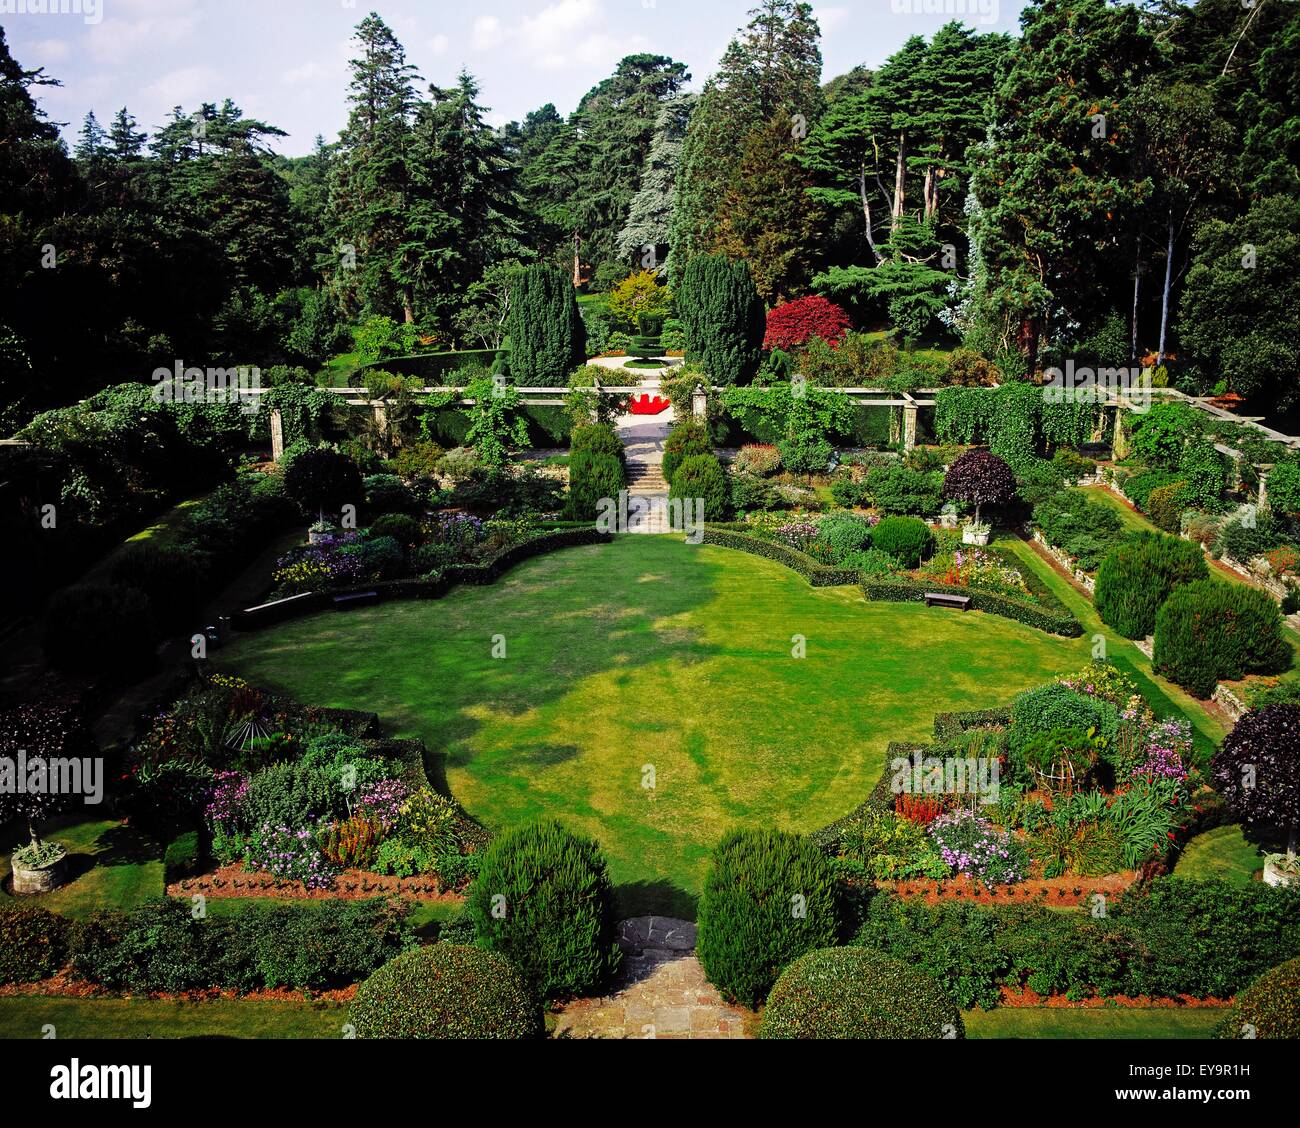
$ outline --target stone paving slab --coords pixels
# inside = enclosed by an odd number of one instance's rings
[[[707,980],[695,954],[696,927],[693,923],[661,917],[646,917],[622,922],[618,928],[618,941],[624,952],[624,966],[609,995],[602,998],[578,1000],[566,1006],[557,1021],[556,1036],[575,1038],[701,1039],[737,1039],[747,1037],[745,1026],[750,1012],[726,1004]]]

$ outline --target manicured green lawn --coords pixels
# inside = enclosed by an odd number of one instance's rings
[[[1158,1008],[1140,1009],[1109,1007],[1081,1009],[1000,1007],[992,1011],[968,1011],[963,1016],[968,1038],[991,1039],[1208,1039],[1225,1012],[1223,1008]]]
[[[0,998],[0,1039],[38,1039],[46,1036],[45,1026],[53,1026],[57,1039],[91,1038],[138,1039],[161,1038],[325,1039],[343,1037],[348,1014],[344,1005],[321,1002],[268,1002],[223,999],[199,1002],[179,1002],[143,999],[79,999],[36,996]]]
[[[1175,876],[1201,880],[1219,878],[1235,884],[1250,884],[1264,868],[1264,859],[1258,847],[1246,839],[1239,825],[1216,827],[1192,839],[1188,842],[1175,867]]]
[[[1001,618],[893,604],[868,604],[856,587],[816,591],[781,565],[719,548],[687,546],[675,538],[623,537],[611,545],[572,550],[531,562],[488,589],[461,589],[437,603],[399,603],[343,615],[331,612],[238,640],[218,655],[218,665],[314,704],[372,709],[399,733],[417,735],[445,758],[446,781],[468,810],[498,828],[549,814],[600,840],[610,859],[624,915],[643,910],[692,916],[711,847],[727,828],[746,823],[809,832],[855,809],[878,781],[888,741],[925,739],[936,711],[992,707],[1087,660],[1084,642],[1055,638]],[[792,658],[796,635],[807,638],[807,658]],[[506,658],[491,656],[496,636],[505,641]]]
[[[34,898],[14,898],[0,889],[0,906],[21,902],[40,906],[73,917],[83,917],[98,909],[113,908],[130,908],[163,895],[163,867],[160,847],[119,821],[99,819],[79,822],[67,819],[52,822],[40,828],[43,837],[58,841],[68,849],[70,881],[51,893]],[[9,877],[9,857],[13,844],[11,839],[0,846],[0,882]]]
[[[1118,514],[1123,528],[1127,531],[1141,531],[1156,532],[1161,531],[1142,514],[1126,505],[1107,489],[1099,486],[1081,487],[1078,492],[1083,493],[1089,501],[1108,507]]]

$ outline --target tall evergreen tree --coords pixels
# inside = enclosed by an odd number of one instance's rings
[[[569,374],[586,359],[586,332],[572,285],[564,273],[551,265],[543,263],[522,268],[512,278],[510,308],[507,323],[511,340],[511,368],[516,384],[525,387],[560,387],[567,384]]]
[[[108,136],[92,110],[86,114],[74,153],[77,160],[87,162],[101,157],[106,153]]]
[[[639,261],[645,269],[653,269],[663,277],[667,270],[667,256],[676,197],[676,183],[684,139],[698,96],[685,93],[665,103],[661,108],[655,130],[640,177],[640,189],[630,204],[627,222],[618,235],[616,250],[618,257],[625,262]]]
[[[711,254],[694,258],[684,271],[678,298],[686,339],[687,361],[700,364],[714,383],[726,385],[747,383],[753,379],[761,360],[765,326],[764,308],[747,264],[720,254]]]

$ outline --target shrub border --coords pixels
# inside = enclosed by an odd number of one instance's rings
[[[830,567],[797,550],[717,526],[705,525],[703,544],[745,552],[783,565],[800,575],[814,588],[854,586],[860,583],[862,575],[856,570]]]

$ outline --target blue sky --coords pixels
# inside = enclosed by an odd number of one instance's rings
[[[350,31],[369,10],[377,10],[394,29],[426,81],[449,85],[463,66],[477,76],[493,123],[504,123],[551,100],[564,114],[625,55],[643,50],[669,55],[689,65],[698,88],[713,69],[736,30],[746,22],[750,0],[370,0],[98,0],[100,19],[94,23],[95,0],[83,0],[83,14],[20,12],[0,15],[13,54],[27,69],[42,66],[65,84],[40,95],[44,108],[73,138],[89,108],[105,123],[123,104],[149,129],[161,124],[175,104],[192,111],[200,102],[232,97],[244,110],[290,132],[279,148],[292,156],[309,151],[317,132],[333,140],[344,122]],[[930,34],[949,18],[960,18],[981,30],[1015,30],[1026,0],[828,0],[815,4],[822,26],[827,79],[860,63],[879,64],[911,34]],[[0,11],[25,6],[24,0],[0,0]]]

